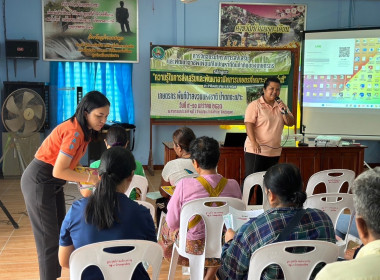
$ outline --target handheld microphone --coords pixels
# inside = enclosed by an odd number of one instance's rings
[[[279,104],[283,101],[278,97],[280,96],[276,96],[275,99],[275,101]],[[284,108],[282,108],[281,111],[282,114],[285,114],[286,112]]]

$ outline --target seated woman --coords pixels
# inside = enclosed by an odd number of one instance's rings
[[[177,237],[180,224],[180,214],[182,206],[188,202],[199,198],[210,197],[210,190],[208,190],[207,185],[219,193],[219,197],[230,197],[241,198],[241,191],[239,185],[236,180],[228,180],[216,172],[216,169],[220,155],[219,144],[215,139],[204,136],[193,141],[190,146],[190,157],[193,163],[194,168],[199,175],[197,178],[184,178],[177,183],[174,193],[168,204],[168,211],[165,222],[162,227],[161,235],[158,242],[163,246],[165,259],[170,259],[172,252],[172,245],[175,241]],[[205,234],[203,221],[200,222],[190,229],[189,228],[187,239],[187,252],[194,254],[202,254],[204,246],[204,238]],[[219,259],[206,259],[205,267],[208,268],[204,279],[215,279],[215,274],[219,265]],[[188,259],[180,257],[178,263],[188,267]]]
[[[194,132],[190,128],[186,127],[181,127],[174,132],[172,137],[173,139],[173,148],[178,158],[177,158],[166,163],[163,169],[162,173],[162,177],[161,186],[175,186],[178,181],[185,177],[191,176],[191,174],[197,175],[196,171],[193,166],[190,156],[189,148],[192,141],[196,138]],[[167,213],[167,206],[170,196],[164,191],[160,188],[160,192],[163,198],[156,200],[157,209],[156,218],[157,224],[160,220],[161,212]]]
[[[167,162],[164,167],[162,173],[163,184],[169,184],[175,186],[178,181],[184,177],[190,174],[197,173],[193,166],[190,157],[190,153],[189,149],[190,147],[190,143],[196,138],[194,133],[189,127],[183,127],[176,130],[173,134],[173,148],[178,158],[174,160]]]
[[[89,197],[78,200],[73,203],[65,218],[61,227],[59,246],[59,261],[62,267],[69,268],[69,259],[72,252],[76,249],[89,244],[104,241],[126,239],[135,239],[148,240],[156,242],[155,226],[151,215],[148,209],[138,204],[130,199],[124,194],[128,187],[133,177],[133,173],[136,167],[135,161],[131,152],[121,147],[111,147],[102,154],[99,170],[100,181],[97,186],[97,190]],[[95,267],[92,267],[83,272],[82,279],[103,279],[101,275],[100,270]],[[133,279],[150,279],[141,263],[134,272]]]
[[[230,228],[226,233],[221,259],[222,264],[218,273],[221,279],[247,279],[248,270],[252,254],[261,247],[276,242],[290,240],[321,240],[335,243],[335,237],[334,228],[331,220],[327,214],[320,210],[310,208],[303,210],[303,204],[307,197],[302,187],[302,180],[299,169],[296,166],[286,163],[271,166],[267,171],[264,177],[264,189],[267,194],[268,200],[271,208],[257,217],[252,219],[241,227],[236,233]],[[271,265],[263,271],[262,279],[283,279],[283,274],[279,267],[275,265]],[[293,217],[299,218],[296,226],[285,231],[284,230]],[[282,231],[291,233],[278,238]]]
[[[119,146],[125,148],[127,148],[127,146],[129,142],[129,136],[125,128],[117,124],[115,124],[109,127],[107,132],[106,137],[104,140],[107,150],[111,147]],[[134,171],[134,175],[138,175],[143,176],[145,177],[145,173],[142,165],[139,161],[135,160],[136,166],[135,170]],[[93,162],[90,165],[91,168],[99,168],[101,160],[98,160]],[[136,200],[136,189],[133,189],[128,197],[133,200]]]

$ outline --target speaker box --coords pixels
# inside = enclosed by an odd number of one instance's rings
[[[45,130],[50,128],[49,115],[49,105],[50,107],[49,98],[50,93],[49,88],[49,86],[45,85],[45,83],[39,82],[3,82],[4,86],[3,94],[1,100],[1,108],[6,98],[14,91],[18,89],[25,88],[30,89],[34,91],[39,94],[44,101],[46,109],[46,116],[44,125],[41,129],[40,132],[44,132]],[[4,127],[2,131],[5,131]]]
[[[38,59],[39,57],[39,45],[38,41],[32,40],[6,40],[5,44],[6,46],[6,57],[9,58],[19,58],[34,59]]]

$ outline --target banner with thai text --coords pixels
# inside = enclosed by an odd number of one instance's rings
[[[260,4],[238,3],[220,3],[219,36],[219,46],[232,47],[288,47],[292,48],[300,46],[302,39],[302,33],[306,26],[306,5],[298,4]]]
[[[43,60],[54,61],[126,62],[131,63],[137,63],[139,59],[138,32],[138,0],[119,1],[97,0],[76,1],[54,0],[43,0],[43,14]]]
[[[288,77],[291,67],[291,51],[248,51],[244,50],[232,51],[223,50],[219,48],[211,49],[194,47],[162,46],[152,45],[151,50],[151,69],[150,73],[151,85],[151,118],[180,119],[207,119],[242,120],[248,103],[260,96],[264,81],[269,76],[277,76],[282,82],[281,97],[287,101]]]

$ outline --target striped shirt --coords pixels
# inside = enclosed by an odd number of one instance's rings
[[[222,265],[219,273],[227,279],[247,279],[248,271],[251,257],[254,252],[261,247],[274,242],[287,224],[297,212],[298,208],[273,208],[252,219],[241,227],[237,232],[231,242],[224,244],[222,251],[221,261]],[[336,242],[334,228],[331,220],[327,214],[320,210],[308,208],[306,212],[299,223],[291,233],[288,240],[318,240]],[[262,279],[283,279],[283,274],[278,265],[271,265],[263,271]]]

